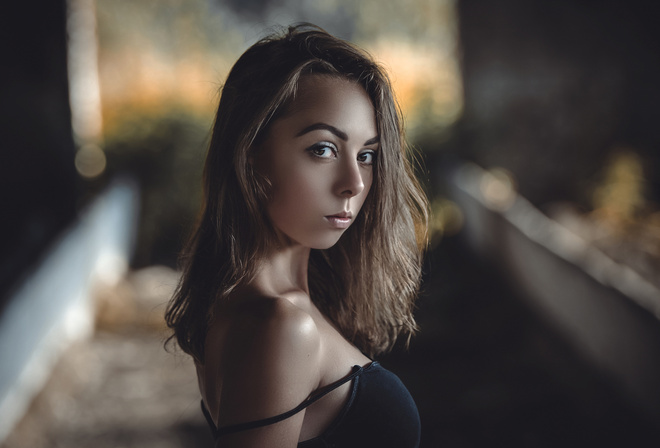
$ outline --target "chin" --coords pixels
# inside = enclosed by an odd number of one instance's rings
[[[329,238],[319,239],[309,246],[310,248],[320,250],[328,249],[336,245],[340,238],[343,233],[340,234],[340,235]]]
[[[337,240],[336,240],[331,243],[324,244],[320,244],[309,246],[312,248],[310,249],[322,250],[329,249],[335,245],[339,241]]]

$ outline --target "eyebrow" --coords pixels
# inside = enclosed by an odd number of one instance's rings
[[[331,125],[324,123],[319,122],[311,125],[305,128],[298,133],[295,137],[299,137],[310,132],[317,130],[326,130],[330,132],[339,138],[344,141],[348,141],[348,135],[344,132]],[[365,146],[377,143],[379,142],[379,135],[368,140],[364,144]]]

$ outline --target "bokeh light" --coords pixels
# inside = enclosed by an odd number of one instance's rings
[[[107,163],[106,157],[104,152],[98,145],[88,144],[78,150],[75,157],[75,165],[76,169],[81,176],[85,178],[92,179],[98,177],[105,171]]]
[[[516,195],[515,188],[515,180],[511,172],[501,168],[494,168],[483,173],[480,185],[481,192],[488,205],[496,210],[503,211],[507,209],[512,205]]]

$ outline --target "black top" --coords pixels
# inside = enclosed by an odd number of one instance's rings
[[[221,448],[223,435],[269,425],[283,420],[301,411],[331,391],[352,380],[353,382],[349,398],[338,416],[324,433],[320,436],[297,443],[298,448],[312,448],[333,447],[340,448],[367,447],[418,448],[420,439],[421,427],[418,411],[411,395],[397,376],[384,368],[377,362],[373,362],[365,368],[355,365],[350,375],[324,388],[304,401],[294,409],[276,416],[256,421],[216,428],[203,402],[202,409],[214,436],[216,448]]]

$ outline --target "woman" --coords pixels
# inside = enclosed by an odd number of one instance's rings
[[[398,378],[370,358],[390,349],[399,336],[409,337],[415,329],[412,311],[420,280],[421,249],[426,239],[426,200],[414,177],[406,154],[399,114],[386,75],[365,53],[313,26],[301,25],[260,41],[247,50],[234,65],[223,88],[204,170],[204,203],[201,216],[185,252],[183,278],[165,316],[180,346],[195,359],[204,412],[216,438],[216,446],[229,447],[411,447],[419,445],[420,423],[413,399]]]

